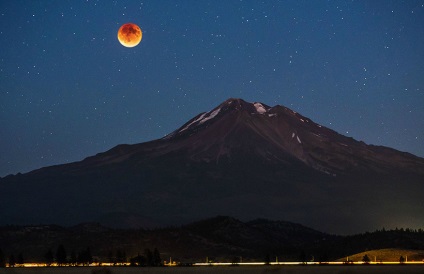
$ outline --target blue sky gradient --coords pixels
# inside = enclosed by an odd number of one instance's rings
[[[158,0],[136,1],[31,1],[0,1],[0,176],[28,171],[45,166],[76,161],[124,143],[133,144],[160,138],[174,130],[200,112],[208,111],[228,98],[235,97],[252,102],[259,101],[271,106],[285,105],[318,123],[368,144],[383,145],[424,157],[424,1],[255,1],[218,1],[201,0],[172,1]],[[143,39],[137,47],[125,48],[117,41],[117,30],[126,22],[137,23],[143,31]]]

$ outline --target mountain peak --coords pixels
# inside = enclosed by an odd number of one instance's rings
[[[260,102],[249,103],[239,98],[230,98],[225,101],[213,109],[208,112],[204,112],[199,114],[190,120],[181,127],[175,131],[163,138],[168,139],[179,136],[183,133],[184,135],[191,130],[197,131],[197,129],[205,124],[205,126],[210,123],[215,119],[217,119],[227,114],[232,113],[232,114],[237,113],[239,114],[243,112],[250,114],[264,114],[272,108]]]
[[[249,150],[265,161],[275,161],[290,162],[294,159],[314,169],[332,176],[343,173],[371,169],[367,161],[378,162],[378,167],[372,166],[380,170],[388,170],[402,165],[406,166],[410,165],[415,166],[415,161],[408,156],[394,159],[387,156],[394,151],[390,149],[368,146],[364,143],[342,135],[330,129],[320,125],[292,110],[286,107],[278,105],[272,107],[260,102],[249,103],[239,98],[230,98],[208,112],[200,113],[181,127],[163,139],[164,141],[171,140],[175,141],[171,149],[189,151],[191,158],[201,161],[218,161],[223,158],[231,158],[234,153],[244,153]],[[381,156],[381,150],[385,150],[386,156]]]
[[[262,114],[268,111],[271,107],[268,106],[260,102],[252,102],[254,103],[247,102],[242,99],[238,98],[230,98],[223,102],[219,107],[222,108],[232,108],[236,110],[242,111],[243,110],[250,111],[254,113],[255,112]]]

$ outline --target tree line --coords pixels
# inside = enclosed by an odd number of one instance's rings
[[[144,254],[145,255],[140,255],[139,253],[136,257],[130,258],[130,265],[133,266],[162,266],[162,261],[160,255],[160,254],[157,248],[155,248],[153,252],[149,249],[145,249]]]
[[[88,265],[93,263],[93,258],[91,254],[90,248],[87,248],[80,251],[78,253],[74,250],[71,251],[70,256],[68,256],[67,252],[64,245],[60,244],[54,254],[52,249],[50,249],[44,254],[44,259],[47,266],[51,266],[55,262],[58,266],[71,265],[69,266],[84,265]]]
[[[50,247],[44,255],[44,262],[46,266],[51,266],[55,264],[58,266],[86,266],[95,263],[101,264],[101,262],[96,262],[91,253],[90,247],[77,252],[73,250],[68,254],[63,244],[60,244],[55,252]],[[116,250],[116,252],[109,251],[107,258],[108,259],[103,262],[112,264],[116,266],[125,265],[129,262],[131,266],[163,266],[159,250],[156,248],[152,251],[147,248],[141,255],[139,252],[137,256],[128,258],[125,251],[121,250]],[[0,268],[4,268],[7,264],[10,267],[20,266],[24,264],[24,258],[22,252],[16,257],[12,254],[7,258],[0,248]]]
[[[14,254],[11,254],[8,259],[4,253],[3,253],[1,249],[0,250],[0,268],[2,268],[6,267],[6,263],[8,263],[9,266],[23,265],[24,263],[23,254],[21,253],[18,254],[16,258]]]

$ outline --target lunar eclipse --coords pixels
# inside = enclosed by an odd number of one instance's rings
[[[142,32],[140,28],[140,27],[135,24],[131,23],[126,23],[119,28],[117,36],[118,39],[121,44],[126,47],[133,47],[137,46],[140,42],[142,38]]]

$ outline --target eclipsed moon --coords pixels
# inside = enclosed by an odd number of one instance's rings
[[[131,23],[126,23],[119,28],[117,36],[118,39],[121,44],[126,47],[133,47],[137,46],[140,42],[142,38],[142,32],[140,28],[140,27],[135,24]]]

